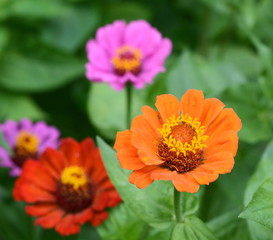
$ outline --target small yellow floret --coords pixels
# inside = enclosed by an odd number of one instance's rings
[[[16,147],[18,148],[22,148],[26,150],[27,152],[31,153],[35,153],[38,151],[39,141],[38,137],[31,133],[27,131],[21,131],[18,135],[16,139]]]
[[[181,114],[179,117],[175,118],[175,116],[170,117],[163,126],[159,131],[163,138],[163,143],[165,143],[170,149],[170,151],[173,151],[177,153],[177,157],[181,152],[185,156],[188,150],[192,152],[196,154],[196,150],[202,149],[208,145],[204,144],[208,137],[209,136],[205,135],[204,136],[205,126],[201,126],[201,122],[200,122],[196,119],[194,119],[186,114],[186,115]],[[186,123],[190,125],[196,133],[196,136],[193,136],[191,141],[187,142],[184,143],[176,139],[172,136],[172,128],[175,126],[183,124],[181,123]]]
[[[123,71],[129,72],[140,67],[141,63],[141,58],[142,56],[140,51],[136,48],[134,48],[126,45],[116,50],[117,55],[116,56],[112,58],[112,63],[116,69],[125,70]],[[123,58],[122,55],[123,54],[127,53],[128,52],[132,54],[132,58]]]
[[[69,166],[71,167],[66,167],[62,172],[61,176],[61,180],[62,184],[67,184],[72,185],[72,187],[76,190],[80,187],[84,185],[88,182],[85,172],[83,168],[78,166]]]

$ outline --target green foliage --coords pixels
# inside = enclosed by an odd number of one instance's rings
[[[98,142],[106,167],[113,182],[123,199],[123,203],[109,211],[109,219],[96,229],[85,223],[80,234],[68,237],[61,237],[53,230],[46,230],[33,226],[33,219],[25,214],[24,206],[13,201],[11,196],[14,180],[9,177],[7,169],[0,169],[0,239],[6,240],[87,239],[127,240],[204,239],[219,239],[262,240],[273,239],[272,206],[273,141],[273,59],[272,55],[273,39],[272,27],[273,13],[273,0],[195,0],[191,1],[173,0],[149,1],[141,0],[137,1],[109,0],[104,1],[68,0],[0,0],[0,123],[8,119],[19,120],[26,117],[35,120],[45,120],[59,128],[63,137],[71,137],[81,140],[86,137],[99,135]],[[173,187],[170,182],[156,181],[146,188],[141,190],[128,182],[129,171],[121,169],[112,147],[117,131],[126,130],[126,90],[117,92],[107,85],[99,83],[92,83],[86,79],[84,65],[87,61],[85,46],[88,39],[94,38],[96,29],[118,19],[130,20],[145,19],[173,42],[173,50],[165,65],[166,72],[157,75],[152,84],[140,90],[132,89],[132,118],[141,113],[140,109],[144,105],[154,106],[157,95],[168,93],[174,94],[179,98],[189,89],[202,89],[207,97],[216,97],[223,101],[227,107],[233,108],[242,121],[243,127],[239,134],[240,141],[235,166],[231,173],[221,176],[215,183],[202,187],[197,194],[182,193],[182,198],[184,222],[176,222],[173,209]],[[0,134],[0,146],[8,147]],[[101,139],[106,139],[110,146]]]
[[[200,240],[198,239],[211,240],[216,240],[216,239],[212,233],[202,221],[196,217],[192,216],[185,218],[184,222],[178,223],[175,225],[170,239],[172,240],[185,239]]]

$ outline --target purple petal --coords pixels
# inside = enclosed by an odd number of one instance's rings
[[[170,40],[166,38],[162,40],[162,41],[156,52],[148,58],[146,58],[143,62],[143,67],[144,71],[148,69],[151,69],[157,66],[159,66],[163,65],[165,59],[170,53],[172,48],[172,44]]]
[[[13,167],[14,164],[13,163],[10,157],[9,158],[9,153],[2,147],[0,147],[0,166],[5,167]]]
[[[86,46],[87,54],[88,58],[92,65],[101,70],[111,72],[113,68],[111,62],[111,58],[108,56],[107,55],[104,49],[94,40],[89,40],[91,41],[88,41]]]
[[[3,134],[4,139],[11,148],[15,145],[15,140],[18,133],[17,127],[17,123],[14,121],[10,120],[1,125],[1,130]]]
[[[108,83],[117,81],[117,75],[113,73],[107,72],[101,70],[96,68],[96,67],[89,63],[88,63],[85,65],[86,69],[86,76],[88,80],[99,82],[99,81],[108,82]]]
[[[133,21],[129,23],[126,29],[125,34],[125,41],[127,45],[133,46],[141,50],[142,53],[144,57],[148,56],[156,51],[162,39],[162,35],[161,34],[157,29],[153,28],[150,24],[143,20],[139,20],[137,21]]]
[[[97,41],[105,50],[108,54],[111,59],[116,53],[116,49],[123,45],[123,36],[125,29],[126,25],[126,21],[118,20],[113,23],[101,28],[97,31],[96,36]]]

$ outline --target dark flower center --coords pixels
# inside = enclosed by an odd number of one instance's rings
[[[24,163],[28,158],[32,158],[37,159],[38,155],[37,157],[39,143],[39,139],[33,134],[29,132],[25,131],[21,131],[18,135],[16,139],[16,143],[13,149],[13,153],[12,158],[13,161],[17,166],[22,167]]]
[[[72,166],[64,169],[62,173],[61,177],[57,185],[56,198],[58,203],[60,207],[64,209],[66,212],[75,213],[79,212],[91,205],[93,201],[94,195],[94,188],[86,176],[83,168],[76,166]]]
[[[204,135],[204,129],[205,129],[197,119],[194,119],[187,115],[181,115],[176,118],[173,116],[166,120],[162,127],[159,131],[162,135],[162,139],[158,145],[158,154],[160,158],[164,161],[160,166],[163,168],[167,168],[172,171],[175,171],[179,173],[183,173],[188,172],[194,169],[203,163],[204,158],[203,155],[203,150],[206,146],[205,142],[209,136]]]
[[[136,48],[131,47],[126,45],[118,49],[117,52],[116,56],[112,58],[112,63],[114,67],[114,71],[117,75],[122,76],[128,72],[130,72],[135,75],[139,74],[141,70],[141,52]]]

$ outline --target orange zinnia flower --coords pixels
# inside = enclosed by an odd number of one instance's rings
[[[155,105],[158,112],[147,106],[142,107],[143,114],[134,118],[130,130],[126,130],[122,132],[118,132],[114,148],[117,152],[117,157],[122,167],[133,171],[129,177],[129,181],[140,188],[144,188],[150,184],[155,180],[171,180],[177,190],[183,192],[189,192],[193,193],[198,191],[200,184],[209,184],[217,179],[218,175],[230,172],[234,164],[234,157],[237,151],[238,141],[237,133],[241,127],[241,121],[231,108],[224,108],[224,104],[216,98],[204,99],[202,91],[196,90],[188,90],[179,102],[175,96],[169,94],[158,96]]]
[[[24,201],[31,204],[26,207],[26,212],[31,215],[37,217],[34,224],[39,225],[45,228],[53,228],[62,235],[67,235],[74,234],[80,231],[80,225],[87,222],[94,226],[101,224],[107,217],[106,208],[116,206],[121,200],[118,194],[111,183],[104,168],[99,151],[94,144],[92,140],[88,138],[79,143],[72,139],[68,138],[61,141],[59,152],[48,147],[38,161],[30,159],[26,162],[23,168],[22,174],[16,182],[13,194],[15,199],[19,201]]]

